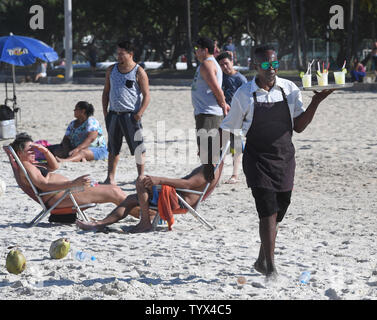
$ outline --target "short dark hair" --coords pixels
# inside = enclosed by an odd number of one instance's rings
[[[226,52],[221,52],[216,58],[217,62],[219,62],[223,59],[224,59],[228,58],[231,62],[233,60],[232,56],[229,52],[225,51]]]
[[[85,110],[85,112],[88,118],[94,114],[94,109],[93,105],[86,101],[80,101],[76,104],[76,108],[80,109],[81,110]]]
[[[122,41],[118,43],[118,47],[123,49],[130,53],[134,53],[135,51],[135,47],[131,41],[125,40],[126,41]]]
[[[254,53],[255,56],[259,56],[263,55],[266,51],[273,50],[271,51],[276,51],[274,47],[270,45],[262,45],[258,47],[257,47],[254,52]]]
[[[209,54],[213,54],[214,52],[214,41],[209,38],[205,37],[201,37],[194,43],[197,45],[201,47],[202,48],[207,48]]]
[[[14,150],[16,153],[19,152],[23,151],[27,142],[33,142],[33,140],[31,136],[24,132],[17,134],[15,139],[10,145]]]

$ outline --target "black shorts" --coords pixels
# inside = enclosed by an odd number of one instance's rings
[[[282,221],[291,201],[291,195],[292,191],[282,192],[278,192],[262,188],[252,188],[252,193],[255,200],[256,208],[260,219],[265,217],[269,217],[275,213],[277,213],[277,223]]]
[[[199,150],[200,148],[200,137],[203,132],[199,130],[203,129],[205,130],[204,135],[204,137],[216,135],[218,132],[219,127],[224,117],[222,116],[213,115],[209,114],[199,114],[195,116],[195,120],[197,133],[197,143]],[[214,128],[214,131],[210,131],[213,130]]]
[[[119,155],[122,146],[123,138],[124,136],[129,147],[132,156],[133,154],[134,156],[136,148],[140,148],[140,152],[143,153],[146,151],[143,141],[141,121],[136,121],[134,118],[134,113],[130,112],[117,113],[117,112],[110,111],[106,117],[105,121],[108,134],[108,151],[113,155]]]

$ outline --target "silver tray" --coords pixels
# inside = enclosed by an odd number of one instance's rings
[[[300,87],[300,90],[307,91],[312,91],[316,90],[322,91],[320,90],[335,89],[340,89],[352,87],[355,84],[353,83],[347,83],[343,84],[331,84],[324,86],[319,86],[319,85],[308,87]]]

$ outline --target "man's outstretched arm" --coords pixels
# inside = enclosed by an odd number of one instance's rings
[[[304,112],[294,119],[294,131],[298,132],[299,133],[303,132],[308,125],[309,125],[312,120],[317,109],[319,104],[330,94],[335,90],[324,90],[320,92],[315,91],[315,95],[312,98],[312,100],[305,112]]]

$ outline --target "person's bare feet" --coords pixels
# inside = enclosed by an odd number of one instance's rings
[[[150,221],[140,221],[135,227],[130,230],[130,233],[141,233],[151,231],[153,227]]]
[[[224,183],[227,184],[235,184],[239,182],[238,178],[235,176],[231,176],[231,178]]]
[[[101,225],[100,225],[95,221],[86,221],[76,220],[76,225],[81,229],[87,231],[99,231],[103,229],[105,227]]]
[[[258,260],[254,263],[254,269],[258,272],[265,275],[267,274],[267,270],[265,269],[267,269],[265,261],[262,262]]]
[[[267,271],[266,276],[266,280],[269,281],[276,281],[278,277],[278,273],[276,269],[276,268],[271,269],[273,270]]]

